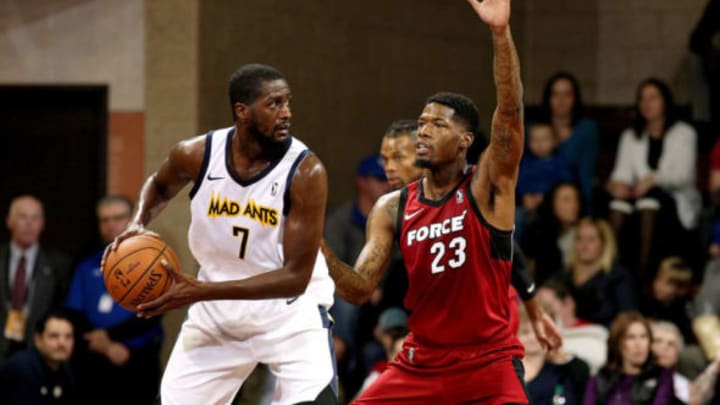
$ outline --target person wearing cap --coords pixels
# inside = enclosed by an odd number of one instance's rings
[[[402,348],[405,336],[408,334],[407,319],[407,314],[403,309],[396,307],[392,307],[383,311],[379,316],[378,323],[375,328],[375,338],[382,346],[386,354],[386,358],[378,361],[372,366],[362,385],[357,395],[361,393],[375,381]]]
[[[355,180],[356,195],[353,199],[342,204],[328,216],[325,229],[325,243],[333,249],[337,256],[350,263],[354,262],[365,242],[365,227],[368,213],[379,197],[390,191],[380,155],[374,154],[362,159],[357,166]],[[344,385],[345,392],[350,395],[359,388],[364,371],[358,369],[363,367],[358,357],[363,344],[357,339],[360,308],[345,301],[336,294],[335,302],[330,312],[335,321],[335,326],[337,353],[340,378]],[[368,334],[367,341],[373,338]]]

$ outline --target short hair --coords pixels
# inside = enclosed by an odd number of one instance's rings
[[[660,320],[658,321],[653,321],[650,325],[653,333],[663,331],[674,333],[678,338],[678,351],[681,352],[684,348],[684,338],[677,325],[668,321]]]
[[[581,118],[584,112],[584,105],[578,80],[574,75],[568,72],[562,71],[554,74],[546,81],[543,91],[541,109],[541,121],[548,123],[552,122],[552,111],[550,103],[553,87],[558,80],[567,80],[571,85],[574,95],[574,101],[571,113],[572,117],[572,124],[574,127]]]
[[[418,126],[417,120],[402,119],[392,122],[391,124],[385,132],[384,137],[391,138],[398,138],[396,137],[407,135],[413,138],[415,137],[417,132]]]
[[[646,329],[650,343],[652,340],[652,331],[648,321],[642,314],[637,311],[627,311],[619,314],[611,323],[608,338],[608,350],[607,367],[612,370],[622,370],[622,355],[620,349],[623,340],[631,324],[638,322],[642,324]],[[648,358],[645,363],[651,361],[652,356],[648,352]]]
[[[636,99],[634,111],[633,131],[636,137],[640,138],[647,124],[646,120],[642,115],[640,111],[640,101],[643,89],[648,86],[653,86],[659,91],[664,103],[664,115],[663,134],[674,124],[678,121],[678,115],[677,110],[672,93],[668,85],[660,79],[651,77],[642,81],[638,86],[636,92]]]
[[[134,203],[128,197],[121,195],[108,195],[101,198],[98,202],[96,206],[96,210],[105,205],[117,203],[126,205],[130,214],[132,214],[134,207]]]
[[[441,104],[454,110],[453,119],[462,124],[467,130],[471,132],[474,137],[477,137],[479,132],[479,112],[477,107],[470,98],[461,94],[446,92],[441,92],[429,97],[426,101],[425,105],[432,103]]]
[[[74,325],[70,315],[66,310],[59,308],[52,308],[40,316],[35,325],[34,330],[36,334],[43,334],[45,330],[47,322],[51,319],[57,319],[64,320],[70,323],[74,329]]]
[[[285,79],[284,75],[274,67],[261,64],[248,64],[242,66],[231,75],[229,82],[229,97],[231,109],[233,110],[233,118],[235,118],[234,107],[235,103],[249,104],[255,101],[259,97],[261,85],[265,82],[282,79]]]
[[[37,197],[33,195],[29,194],[24,194],[16,197],[11,200],[8,211],[8,215],[11,215],[18,203],[22,200],[30,200],[35,202],[41,207],[41,212],[44,217],[44,206],[42,201]]]
[[[664,259],[661,263],[658,270],[657,276],[666,275],[671,283],[679,287],[688,287],[692,282],[692,271],[682,258],[675,256]]]

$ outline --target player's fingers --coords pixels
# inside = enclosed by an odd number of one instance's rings
[[[170,271],[170,276],[173,280],[177,280],[177,275],[176,277],[177,272],[173,266],[165,259],[162,259],[160,263],[169,273]]]

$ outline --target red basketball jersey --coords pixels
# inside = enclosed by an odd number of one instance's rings
[[[424,198],[421,180],[408,185],[401,195],[399,216],[400,230],[400,244],[409,278],[409,287],[404,304],[411,312],[408,323],[412,339],[421,344],[448,347],[468,346],[490,351],[511,349],[522,350],[511,324],[511,304],[509,289],[511,280],[512,232],[499,230],[487,223],[481,214],[470,190],[470,180],[477,169],[473,167],[457,187],[440,201],[432,201]]]

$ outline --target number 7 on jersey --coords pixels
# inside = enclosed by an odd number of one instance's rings
[[[247,244],[249,236],[249,229],[237,226],[233,226],[233,237],[240,237],[241,239],[239,253],[239,258],[244,259],[246,255]]]

